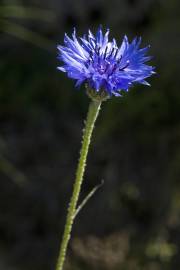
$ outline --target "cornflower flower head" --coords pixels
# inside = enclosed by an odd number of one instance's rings
[[[144,64],[153,57],[146,55],[150,46],[139,48],[141,42],[141,38],[134,38],[130,44],[126,35],[124,36],[122,44],[118,47],[116,40],[109,41],[109,28],[104,35],[100,26],[95,36],[89,29],[88,35],[83,37],[77,38],[75,28],[71,39],[66,33],[64,39],[64,46],[58,46],[59,54],[58,59],[65,63],[63,66],[58,67],[59,71],[67,72],[68,77],[76,80],[76,86],[80,86],[84,82],[88,89],[97,96],[103,94],[109,97],[113,95],[117,96],[121,96],[121,90],[128,91],[131,86],[137,83],[148,85],[150,84],[145,80],[154,73],[154,67]]]

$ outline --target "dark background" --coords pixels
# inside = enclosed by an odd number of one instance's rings
[[[74,83],[63,74],[57,71],[57,44],[63,42],[64,32],[71,33],[75,25],[80,36],[90,28],[94,32],[100,24],[111,29],[111,37],[115,37],[120,43],[125,33],[131,39],[136,36],[142,36],[144,46],[151,43],[150,54],[154,56],[151,64],[155,66],[157,74],[148,80],[152,87],[136,86],[122,98],[114,98],[104,103],[93,136],[81,199],[104,178],[104,184],[80,213],[75,222],[72,239],[69,247],[66,269],[71,270],[118,270],[172,270],[180,268],[180,116],[180,52],[180,0],[93,0],[89,1],[77,0],[28,0],[3,0],[0,6],[0,150],[0,269],[7,270],[21,269],[38,270],[54,269],[65,219],[67,205],[71,194],[81,140],[81,132],[88,108],[89,100],[83,87],[79,91],[74,89]]]

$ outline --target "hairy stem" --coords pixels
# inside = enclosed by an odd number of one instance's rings
[[[77,208],[77,204],[80,192],[83,179],[83,177],[85,169],[87,156],[90,143],[93,130],[95,122],[99,112],[101,104],[101,101],[91,101],[90,106],[89,104],[89,109],[85,126],[83,133],[82,148],[81,146],[80,156],[76,173],[76,176],[73,188],[73,192],[72,195],[68,209],[65,227],[61,244],[60,251],[57,263],[56,270],[62,270],[63,268],[64,263],[66,255],[68,243],[70,239],[73,224],[76,213]]]

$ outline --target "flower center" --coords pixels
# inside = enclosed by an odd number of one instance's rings
[[[107,45],[103,53],[100,48],[97,44],[93,51],[90,52],[90,57],[88,63],[88,64],[92,65],[92,66],[95,70],[97,72],[101,75],[106,75],[107,77],[111,76],[114,72],[119,71],[124,71],[129,65],[129,61],[128,59],[123,67],[121,64],[122,54],[121,56],[117,58],[118,50],[119,49],[114,47],[111,49],[112,50],[108,52],[108,47]]]

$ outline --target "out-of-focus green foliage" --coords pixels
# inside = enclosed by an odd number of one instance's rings
[[[55,14],[51,11],[47,10],[43,10],[39,8],[28,7],[18,6],[5,5],[1,5],[0,8],[0,23],[1,27],[0,30],[11,35],[21,39],[29,42],[41,48],[45,49],[49,49],[53,46],[51,42],[46,38],[39,34],[33,31],[28,29],[28,28],[16,23],[17,22],[12,22],[5,18],[27,19],[42,21],[48,22],[50,23],[55,22]]]
[[[39,21],[52,22],[55,20],[55,13],[52,13],[54,12],[48,10],[44,10],[40,8],[27,7],[19,6],[4,5],[0,6],[0,11],[1,17],[9,18],[13,17],[11,18],[31,19],[35,19]]]

